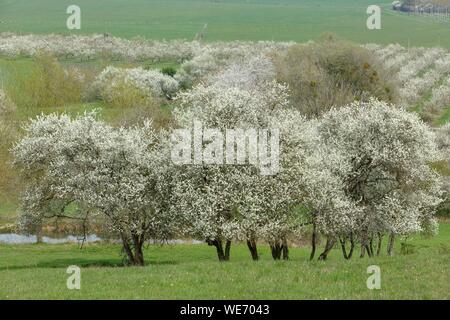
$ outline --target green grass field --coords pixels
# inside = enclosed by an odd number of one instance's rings
[[[418,235],[407,241],[413,252],[401,255],[400,240],[396,244],[396,255],[360,259],[357,251],[351,261],[344,260],[339,249],[335,248],[326,262],[308,261],[309,247],[290,248],[291,261],[273,261],[268,246],[260,246],[261,262],[252,262],[245,244],[233,245],[230,262],[218,263],[214,248],[203,245],[148,246],[145,251],[147,265],[143,267],[123,267],[119,245],[107,244],[88,244],[81,251],[76,244],[50,245],[0,245],[0,299],[259,299],[450,299],[450,222],[441,222],[439,235],[431,238]],[[450,23],[439,23],[429,18],[411,16],[390,10],[391,0],[377,1],[382,8],[382,30],[370,31],[366,28],[366,8],[375,2],[368,0],[95,0],[80,0],[76,2],[82,9],[82,31],[70,31],[66,30],[66,7],[75,3],[71,0],[0,0],[0,32],[85,34],[98,33],[109,33],[115,36],[130,38],[140,36],[152,39],[191,39],[208,23],[206,41],[256,40],[295,41],[302,42],[317,38],[324,32],[334,32],[340,37],[360,43],[399,43],[405,46],[442,46],[450,49]],[[74,115],[90,109],[102,107],[102,117],[110,122],[121,118],[126,110],[111,107],[100,101],[88,104],[77,103],[60,106],[32,108],[26,105],[28,94],[26,79],[37,66],[33,58],[18,57],[14,59],[0,58],[0,87],[6,87],[17,102],[17,120],[22,121],[41,113],[66,112]],[[13,188],[9,195],[0,193],[0,229],[17,221],[18,193]],[[72,264],[82,267],[82,287],[79,291],[66,289],[66,268]],[[377,265],[381,267],[382,290],[367,290],[367,267],[371,265]],[[121,65],[129,62],[94,61],[82,62],[68,59],[59,61],[65,66],[74,65],[102,69],[103,63]],[[437,126],[450,121],[450,107],[435,121]],[[178,66],[174,61],[166,61],[150,66],[158,69],[164,66]],[[443,174],[450,175],[447,164],[439,163],[438,168]],[[138,63],[148,66],[148,61]]]
[[[79,0],[75,3],[81,7],[82,22],[81,31],[69,31],[66,27],[66,8],[74,2],[70,0],[0,0],[0,31],[9,31],[27,33],[108,33],[122,37],[141,36],[154,39],[193,39],[196,33],[201,30],[204,24],[208,24],[206,40],[249,40],[306,41],[317,38],[323,32],[333,32],[344,38],[361,43],[398,43],[414,46],[442,46],[450,48],[450,24],[438,22],[429,18],[411,16],[391,10],[391,0],[381,0],[375,3],[369,0],[205,0]],[[371,31],[366,28],[367,6],[378,3],[382,8],[382,30]]]
[[[401,255],[398,242],[396,249],[396,255],[392,257],[382,256],[369,259],[356,257],[346,262],[336,248],[326,262],[308,261],[309,248],[292,248],[290,261],[272,261],[268,247],[260,247],[262,261],[252,262],[245,245],[232,245],[231,262],[221,263],[216,260],[215,249],[206,245],[151,246],[146,249],[147,267],[121,267],[120,250],[118,245],[92,244],[81,250],[75,245],[0,245],[0,299],[48,299],[111,299],[115,298],[152,299],[450,299],[450,223],[441,223],[439,236],[431,238],[416,237],[407,241],[414,248],[414,252],[407,255]],[[81,290],[67,290],[66,285],[66,268],[70,265],[81,266]],[[367,269],[371,265],[378,265],[381,270],[381,290],[369,290],[366,285]]]

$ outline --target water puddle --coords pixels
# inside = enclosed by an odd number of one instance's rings
[[[0,234],[0,244],[32,244],[37,242],[37,237],[34,235],[27,235],[12,233],[7,233],[5,234]],[[48,244],[78,243],[81,243],[83,239],[79,236],[68,235],[63,237],[54,237],[42,236],[42,242]],[[166,244],[170,244],[174,245],[179,244],[204,244],[204,241],[196,240],[189,240],[173,239],[165,242]],[[94,234],[87,236],[84,242],[87,243],[99,242],[105,240]],[[107,239],[107,241],[114,243],[120,243],[120,240],[115,240]],[[149,239],[148,243],[153,243],[153,241]]]
[[[31,244],[37,242],[37,237],[34,235],[24,235],[12,233],[6,234],[0,234],[0,243],[7,244]],[[42,238],[43,243],[51,244],[74,243],[81,243],[83,239],[77,236],[69,235],[62,238],[55,238],[44,236]],[[95,242],[101,241],[102,239],[96,235],[88,235],[85,241],[86,243]]]

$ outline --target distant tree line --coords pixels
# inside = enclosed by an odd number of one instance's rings
[[[412,13],[417,14],[427,14],[439,16],[443,15],[448,16],[450,9],[450,1],[446,0],[433,0],[429,1],[421,0],[405,0],[401,1],[394,1],[392,4],[394,10]]]

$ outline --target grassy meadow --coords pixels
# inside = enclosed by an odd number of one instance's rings
[[[76,244],[50,245],[0,245],[0,299],[286,299],[450,299],[450,222],[441,223],[439,236],[431,238],[416,236],[407,240],[408,252],[401,250],[401,243],[397,242],[395,255],[389,258],[385,253],[375,258],[359,258],[357,253],[350,262],[343,259],[340,250],[334,248],[327,261],[308,261],[309,247],[290,248],[291,261],[273,261],[268,247],[260,246],[261,261],[253,262],[245,245],[232,245],[230,262],[218,263],[214,248],[205,244],[193,245],[182,245],[148,246],[145,251],[147,262],[146,267],[122,267],[119,245],[89,244],[80,250]],[[81,290],[68,290],[66,286],[66,268],[71,265],[81,266]],[[381,270],[381,290],[369,290],[366,285],[367,269],[371,265],[378,265]]]
[[[190,245],[148,245],[145,249],[146,267],[124,267],[120,245],[107,243],[86,244],[82,250],[75,244],[0,245],[0,300],[5,299],[450,299],[450,220],[441,216],[439,234],[434,237],[416,235],[405,240],[396,239],[394,257],[388,257],[385,252],[375,258],[359,258],[359,250],[355,251],[353,260],[344,260],[339,246],[335,246],[326,261],[309,261],[310,247],[306,246],[290,247],[290,261],[273,261],[269,247],[263,243],[259,247],[261,260],[253,263],[246,245],[233,243],[230,262],[218,262],[215,249],[204,244]],[[77,0],[82,12],[82,30],[69,32],[66,27],[66,8],[74,2],[70,0],[0,0],[0,32],[81,34],[106,33],[125,38],[142,37],[150,39],[192,39],[207,24],[205,41],[264,40],[306,42],[330,31],[345,39],[359,43],[400,44],[404,46],[442,47],[450,49],[450,24],[397,12],[391,9],[391,0],[381,0],[376,3],[382,7],[382,30],[371,31],[366,28],[366,8],[374,3],[370,0],[97,0]],[[32,79],[37,80],[35,72],[39,66],[35,58],[19,57],[12,58],[0,57],[0,88],[5,88],[17,107],[12,120],[19,124],[41,113],[65,112],[74,115],[101,107],[101,117],[108,122],[115,123],[134,111],[126,108],[118,108],[98,99],[90,103],[72,102],[48,106],[34,105]],[[10,167],[9,145],[0,144],[0,233],[10,232],[17,218],[20,188],[16,172]],[[65,68],[73,66],[99,73],[105,66],[134,67],[141,66],[159,70],[164,67],[180,68],[180,62],[166,61],[155,63],[145,62],[62,59],[58,62]],[[68,290],[66,268],[71,265],[80,266],[82,279],[81,290]],[[371,264],[381,267],[381,290],[369,290],[366,285],[367,269]],[[433,124],[439,126],[450,122],[450,106],[447,106]],[[411,111],[420,113],[431,96],[431,90]],[[447,163],[436,163],[435,168],[444,175],[450,176],[450,168]],[[166,101],[160,107],[163,112],[170,110],[172,101]],[[323,241],[317,251],[323,250]]]
[[[66,8],[74,2],[67,0],[42,0],[38,1],[20,0],[0,0],[0,31],[10,31],[24,33],[109,33],[115,36],[131,38],[137,36],[155,39],[185,39],[190,40],[207,24],[206,41],[224,40],[266,40],[302,42],[317,38],[322,33],[331,31],[346,39],[361,43],[399,43],[405,46],[442,46],[450,49],[449,23],[444,23],[428,18],[411,16],[391,10],[391,0],[381,0],[376,3],[369,0],[192,0],[80,0],[75,3],[81,7],[82,25],[80,31],[69,31],[66,27]],[[371,31],[366,28],[367,7],[374,4],[380,5],[382,9],[382,30]]]

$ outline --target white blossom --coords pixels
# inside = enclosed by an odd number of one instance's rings
[[[27,187],[24,193],[21,219],[26,226],[46,218],[64,216],[65,208],[72,203],[79,209],[74,217],[80,218],[89,215],[100,217],[101,221],[106,221],[111,230],[120,236],[131,264],[143,264],[142,246],[145,240],[151,239],[166,240],[174,230],[174,222],[168,209],[168,190],[171,184],[166,181],[169,162],[167,156],[149,122],[140,127],[128,128],[114,128],[96,119],[95,113],[88,113],[72,120],[68,115],[55,115],[41,116],[30,122],[26,128],[26,136],[13,149],[15,164],[20,167],[27,180]]]
[[[171,98],[178,91],[179,87],[178,82],[170,76],[165,75],[158,71],[152,70],[145,70],[142,68],[137,68],[123,69],[110,66],[102,71],[97,77],[95,81],[94,86],[106,97],[112,96],[117,87],[125,83],[133,86],[140,90],[142,94],[148,97],[154,96]]]

